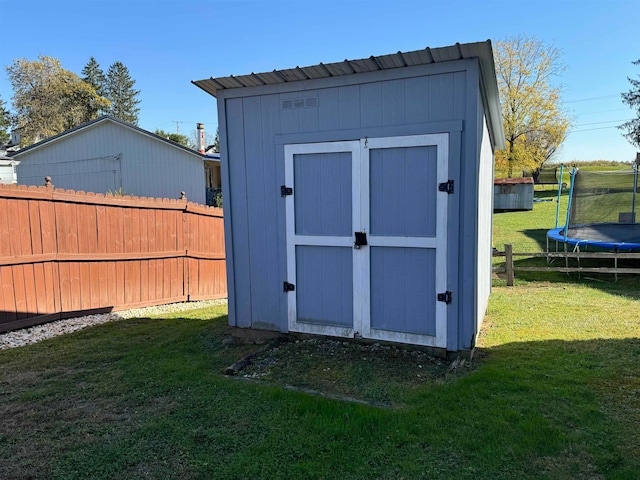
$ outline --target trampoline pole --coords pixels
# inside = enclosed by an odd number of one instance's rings
[[[566,219],[564,229],[565,245],[566,241],[570,216],[571,205],[572,203],[573,192],[575,181],[575,177],[578,169],[574,166],[571,173],[571,188],[570,186],[568,205],[566,215]]]
[[[635,208],[636,194],[638,183],[638,167],[635,163],[634,166],[634,183],[632,201],[632,212],[631,223],[635,224]]]
[[[558,183],[558,189],[557,202],[556,213],[555,228],[558,228],[559,218],[560,205],[561,195],[562,186],[563,174],[563,168],[564,166],[565,165],[561,164],[560,169],[560,177]]]

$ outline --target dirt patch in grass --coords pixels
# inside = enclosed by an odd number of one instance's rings
[[[365,402],[374,405],[389,407],[403,407],[415,391],[444,383],[474,368],[474,362],[463,361],[451,369],[451,362],[433,356],[418,348],[374,343],[363,343],[323,338],[306,338],[283,342],[255,356],[252,363],[238,373],[239,378],[261,381],[335,398]]]

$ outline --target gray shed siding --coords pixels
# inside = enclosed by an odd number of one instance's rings
[[[198,203],[205,203],[204,164],[199,156],[182,150],[164,142],[111,121],[102,121],[18,156],[21,163],[18,167],[18,183],[24,185],[43,185],[45,175],[51,176],[54,187],[104,193],[122,188],[125,193],[131,195],[149,197],[179,198],[181,190],[185,192],[189,200]]]
[[[305,81],[290,84],[243,88],[219,91],[218,99],[223,185],[227,193],[225,223],[229,296],[229,322],[234,326],[287,330],[287,297],[282,292],[282,283],[286,278],[286,247],[284,202],[279,193],[280,185],[284,184],[284,144],[290,144],[431,133],[449,133],[449,177],[455,181],[456,193],[449,198],[448,223],[448,289],[453,291],[454,302],[447,307],[448,350],[470,349],[473,345],[478,304],[479,257],[477,243],[479,233],[478,216],[478,186],[480,154],[484,117],[478,114],[481,110],[479,67],[476,59],[470,59],[341,77]],[[288,100],[318,103],[315,107],[283,108],[283,102]],[[460,324],[459,318],[471,319]]]
[[[478,268],[477,273],[478,295],[478,301],[476,317],[476,332],[480,329],[488,305],[488,301],[491,290],[492,262],[493,257],[492,242],[493,191],[491,187],[493,179],[494,155],[485,118],[483,115],[481,124],[482,130],[482,139],[480,147],[479,189],[478,212]]]

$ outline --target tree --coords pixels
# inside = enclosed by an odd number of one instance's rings
[[[564,140],[571,122],[562,109],[561,94],[560,88],[551,84],[552,80],[563,72],[564,67],[561,61],[561,52],[552,45],[548,45],[534,37],[517,36],[497,42],[494,55],[498,85],[501,99],[504,127],[507,149],[496,156],[496,166],[506,166],[510,178],[513,174],[514,168],[536,169],[552,157]]]
[[[37,60],[18,59],[6,68],[14,94],[12,100],[14,113],[13,124],[20,129],[22,147],[61,132],[97,117],[98,112],[109,107],[109,101],[98,95],[93,87],[79,78],[76,74],[62,68],[57,58],[40,55]]]
[[[189,148],[192,148],[190,140],[188,136],[177,133],[169,133],[164,131],[160,129],[157,129],[153,132],[154,134],[172,141]]]
[[[219,153],[220,152],[219,137],[219,127],[217,127],[216,130],[216,132],[213,144],[213,150],[215,153]]]
[[[131,78],[128,68],[118,61],[111,65],[107,73],[105,90],[106,96],[111,102],[110,114],[127,122],[137,125],[140,108],[138,106],[140,102],[139,97],[140,91],[133,88],[135,81]]]
[[[11,121],[10,120],[10,114],[8,110],[4,106],[5,102],[0,97],[0,145],[7,144],[9,143],[10,137],[8,129],[9,129]]]
[[[105,92],[106,78],[103,71],[94,57],[92,56],[88,62],[84,67],[81,73],[83,75],[82,80],[90,84],[99,95],[105,97]]]
[[[631,84],[631,89],[627,92],[621,94],[623,103],[635,110],[636,118],[622,124],[619,128],[627,132],[623,134],[631,144],[640,149],[640,80],[628,77],[628,80]],[[631,63],[635,65],[640,65],[640,59]]]

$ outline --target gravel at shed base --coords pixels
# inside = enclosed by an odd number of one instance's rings
[[[216,300],[176,303],[120,311],[59,320],[44,324],[0,334],[0,350],[32,344],[50,338],[83,329],[91,326],[105,323],[116,320],[140,317],[203,308],[215,305],[227,304],[227,299]]]

